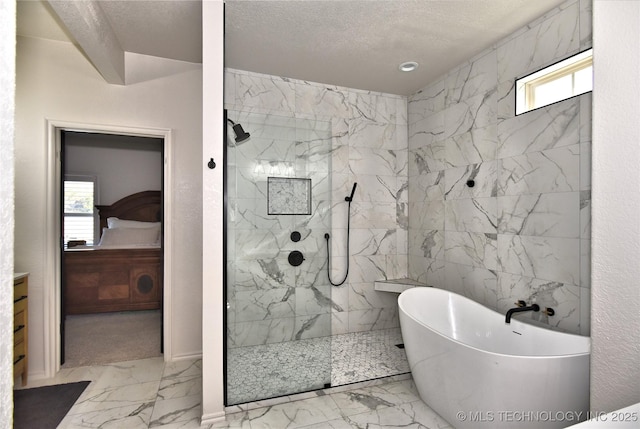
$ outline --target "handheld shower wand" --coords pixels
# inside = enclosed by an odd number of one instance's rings
[[[348,277],[349,269],[349,255],[350,221],[350,211],[351,203],[353,200],[357,185],[357,182],[354,182],[351,192],[349,196],[345,197],[345,201],[348,202],[347,234],[347,242],[346,251],[347,263],[346,272],[344,277],[342,281],[336,283],[332,281],[331,277],[330,260],[331,262],[330,253],[330,244],[329,246],[330,235],[327,233],[325,233],[324,238],[326,239],[327,249],[327,272],[329,281],[331,285],[335,286],[339,286],[345,283]]]
[[[345,201],[350,202],[352,201],[354,196],[357,185],[357,182],[354,182],[350,196],[346,197],[345,196]]]

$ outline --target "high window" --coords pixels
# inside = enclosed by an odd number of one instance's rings
[[[593,81],[592,49],[589,49],[534,73],[516,80],[516,115],[520,114],[582,94],[593,90]]]
[[[72,176],[66,175],[64,182],[64,241],[65,245],[71,240],[85,240],[87,245],[93,245],[95,241],[96,232],[95,213],[96,176]]]

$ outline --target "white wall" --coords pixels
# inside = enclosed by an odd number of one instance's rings
[[[224,395],[223,340],[225,336],[223,324],[223,208],[223,178],[224,174],[223,149],[223,82],[224,52],[224,5],[222,0],[204,0],[202,5],[203,39],[202,131],[203,131],[202,155],[205,161],[212,157],[218,166],[214,169],[209,169],[204,161],[201,166],[203,191],[202,196],[202,306],[202,348],[203,352],[202,371],[203,378],[202,395],[202,422],[212,422],[224,419]]]
[[[640,137],[640,2],[630,1],[594,0],[594,15],[593,167],[592,174],[592,310],[591,410],[596,411],[612,411],[640,401]]]
[[[123,136],[102,135],[78,133],[67,133],[65,140],[65,174],[83,174],[96,176],[98,180],[98,198],[94,204],[103,205],[112,204],[122,198],[137,192],[162,189],[162,141],[157,139]]]
[[[15,85],[15,48],[16,2],[0,2],[0,226],[0,296],[0,428],[12,428],[12,400],[13,374],[12,355],[13,335],[12,331],[13,319],[13,290],[14,194],[14,107]]]
[[[54,279],[45,277],[46,259],[46,203],[49,176],[47,158],[46,120],[141,128],[171,129],[173,133],[173,200],[170,207],[174,222],[170,225],[175,241],[171,250],[173,295],[173,318],[168,328],[172,328],[169,353],[175,358],[200,355],[201,351],[202,266],[201,262],[202,178],[201,172],[202,110],[201,104],[202,78],[201,66],[196,64],[181,69],[184,71],[124,86],[107,84],[76,47],[68,43],[19,37],[17,53],[16,126],[16,197],[15,270],[30,272],[30,377],[42,377],[53,371],[47,366],[49,346],[45,341],[47,299],[53,296]]]

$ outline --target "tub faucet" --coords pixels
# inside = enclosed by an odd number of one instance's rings
[[[538,304],[533,304],[530,306],[526,306],[524,301],[519,301],[519,302],[515,304],[519,306],[518,307],[512,308],[507,311],[505,319],[505,323],[509,324],[512,316],[515,313],[530,311],[539,312],[540,308]]]

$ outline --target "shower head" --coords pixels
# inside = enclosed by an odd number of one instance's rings
[[[235,139],[236,143],[240,143],[245,141],[250,138],[250,134],[244,131],[244,130],[240,124],[236,124],[236,123],[229,119],[226,120],[232,124],[232,127],[235,134]]]

